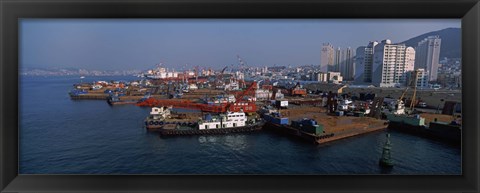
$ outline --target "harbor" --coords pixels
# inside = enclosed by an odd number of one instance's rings
[[[392,174],[407,175],[462,175],[463,151],[462,134],[467,133],[465,109],[469,102],[461,99],[466,92],[462,87],[463,75],[461,45],[461,22],[457,20],[358,20],[316,19],[296,20],[242,19],[224,20],[167,18],[159,20],[97,20],[82,19],[77,21],[22,20],[21,51],[18,73],[18,98],[19,174],[167,175],[190,174],[213,175],[217,174],[312,175]]]
[[[225,72],[226,67],[220,71],[204,71],[200,73],[195,71],[169,72],[164,68],[159,67],[139,76],[139,80],[129,81],[112,80],[108,81],[97,80],[92,83],[76,83],[69,93],[72,100],[104,100],[110,105],[134,105],[140,108],[150,108],[151,112],[144,121],[144,127],[149,131],[158,133],[162,136],[223,134],[267,130],[316,144],[321,144],[383,130],[392,129],[459,145],[461,136],[461,124],[460,105],[457,91],[431,91],[417,90],[416,87],[391,88],[380,90],[372,88],[363,88],[337,83],[317,83],[303,84],[299,82],[288,85],[280,85],[269,79],[244,79],[248,71],[239,71]],[[196,113],[177,113],[171,109],[191,109]],[[230,119],[230,113],[240,113],[245,119]],[[206,128],[202,124],[215,122]],[[439,101],[443,104],[431,102]],[[441,101],[437,96],[442,96]]]
[[[25,165],[21,171],[25,173],[80,173],[86,171],[81,168],[102,166],[104,173],[163,173],[167,174],[184,173],[200,174],[205,173],[220,174],[224,173],[243,174],[286,174],[290,173],[307,174],[351,174],[384,173],[378,165],[385,141],[385,133],[390,133],[392,145],[391,156],[395,164],[390,174],[436,174],[440,172],[456,174],[461,172],[459,148],[433,139],[386,128],[354,136],[315,145],[315,142],[268,130],[265,124],[261,130],[244,132],[192,135],[174,135],[162,136],[159,131],[149,131],[145,125],[145,120],[150,114],[153,107],[139,107],[134,104],[110,106],[106,100],[72,100],[66,92],[78,81],[78,76],[67,78],[34,78],[23,92],[30,91],[38,100],[22,99],[24,107],[30,107],[28,111],[22,111],[21,115],[26,121],[28,116],[38,117],[22,124],[24,128],[22,136],[33,144],[43,143],[47,147],[59,149],[42,155],[26,155],[20,158]],[[321,116],[334,120],[340,124],[349,123],[343,119],[360,118],[345,114],[341,116],[327,114],[326,107],[305,104],[297,105],[293,103],[279,104],[279,108],[269,103],[275,109],[289,117],[289,121],[297,121],[304,118],[312,118],[321,123]],[[172,108],[182,119],[196,121],[209,112],[192,109]],[[139,77],[86,77],[84,81],[92,82],[96,80],[123,80],[134,81]],[[77,150],[75,154],[61,156],[55,153],[70,147],[82,147],[88,154]],[[34,128],[42,128],[40,136],[68,136],[44,142],[44,137],[38,137],[39,131]],[[51,88],[44,82],[59,81],[63,89]],[[425,116],[426,122],[435,118],[444,121],[438,113],[429,117]],[[44,164],[47,169],[39,171],[32,168]],[[257,106],[260,111],[267,104],[259,101]],[[51,103],[53,99],[57,105],[47,108],[40,108]],[[45,90],[51,90],[48,94],[53,97],[45,98]],[[358,168],[358,161],[366,164]],[[298,97],[290,99],[293,101],[303,99]],[[192,159],[191,154],[202,159]],[[58,168],[59,164],[70,166]],[[378,123],[388,121],[380,119]],[[117,160],[114,165],[110,160]],[[85,160],[84,156],[93,158]],[[211,167],[213,162],[217,167]],[[65,118],[60,121],[57,117]],[[52,125],[45,125],[47,121]],[[237,159],[230,159],[233,155]]]

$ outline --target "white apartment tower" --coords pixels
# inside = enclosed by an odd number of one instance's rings
[[[320,71],[325,72],[329,71],[333,66],[334,64],[334,46],[329,43],[324,43],[322,46],[321,52],[320,65]]]
[[[411,61],[411,57],[415,55],[415,51],[412,47],[407,47],[403,44],[392,44],[390,40],[387,39],[382,41],[381,43],[375,46],[373,55],[371,77],[372,83],[377,86],[384,87],[391,87],[405,85],[406,81],[406,75],[407,69],[412,68],[407,65],[415,62],[416,61]]]
[[[416,48],[415,65],[415,69],[417,69],[421,68],[425,69],[428,75],[429,79],[429,81],[436,81],[438,76],[439,58],[440,51],[441,45],[441,40],[439,36],[430,36],[419,42],[417,47]]]

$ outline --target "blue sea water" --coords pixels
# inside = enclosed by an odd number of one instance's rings
[[[377,132],[320,145],[315,145],[267,132],[213,136],[198,136],[161,138],[155,133],[147,132],[143,126],[143,121],[151,109],[132,105],[112,106],[101,100],[71,100],[68,94],[74,83],[80,82],[79,77],[20,77],[19,123],[19,174],[26,174],[383,174],[449,174],[457,175],[461,174],[461,149],[432,140],[397,132],[390,132],[393,148],[391,153],[395,163],[394,169],[386,171],[377,166],[385,139],[385,132]],[[81,81],[88,82],[96,80],[133,80],[137,77],[87,77]]]

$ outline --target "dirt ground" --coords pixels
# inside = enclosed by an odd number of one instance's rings
[[[364,128],[383,125],[385,122],[384,120],[380,120],[368,117],[339,116],[331,116],[326,114],[326,109],[322,107],[301,106],[287,109],[289,110],[284,110],[284,112],[288,112],[290,121],[305,118],[310,118],[314,119],[319,123],[323,125],[326,132],[335,132],[355,128]]]
[[[451,115],[437,114],[427,113],[423,113],[419,115],[424,118],[425,118],[425,123],[427,126],[430,122],[434,121],[435,118],[437,118],[437,121],[449,123],[456,119],[455,118],[455,117]]]

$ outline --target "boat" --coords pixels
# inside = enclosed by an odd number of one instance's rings
[[[88,94],[88,91],[84,89],[74,89],[70,92],[69,93],[69,94],[71,97],[76,96]]]
[[[325,126],[323,124],[319,124],[316,120],[308,118],[304,118],[294,121],[289,124],[288,117],[282,115],[276,112],[270,113],[264,113],[262,117],[264,118],[266,122],[264,128],[264,129],[308,142],[316,144],[321,144],[337,140],[360,135],[385,129],[387,126],[383,122],[379,122],[375,124],[371,124],[367,126],[352,126],[346,127],[342,130],[332,131],[325,130]],[[349,119],[357,119],[353,117]],[[345,125],[352,125],[349,123]]]
[[[145,120],[145,126],[147,130],[152,131],[158,131],[164,128],[165,126],[170,125],[188,126],[192,126],[195,124],[195,120],[189,119],[187,119],[187,114],[185,113],[172,113],[171,108],[169,107],[161,106],[163,107],[153,107],[149,115]]]
[[[401,99],[402,99],[406,92],[406,89],[398,101],[396,107],[391,112],[386,114],[386,117],[389,122],[387,128],[423,137],[428,138],[439,140],[457,145],[460,145],[461,141],[461,125],[455,122],[451,123],[441,123],[436,121],[430,122],[429,126],[425,124],[425,119],[419,114],[415,114],[414,105],[415,107],[413,100],[410,105],[410,110],[406,112],[406,110]],[[415,99],[416,91],[416,79],[415,82],[415,89],[413,93],[413,99]]]
[[[185,125],[167,126],[159,130],[162,136],[189,135],[206,135],[225,134],[234,133],[249,132],[258,131],[262,129],[264,124],[263,121],[255,119],[249,119],[244,112],[228,112],[214,116],[210,114],[205,115],[205,117],[200,120],[193,126],[187,125],[186,127]]]
[[[304,118],[296,121],[292,121],[291,124],[288,124],[289,121],[287,117],[283,117],[278,113],[275,112],[270,114],[264,113],[263,117],[266,122],[264,129],[268,130],[289,136],[305,141],[314,143],[318,144],[323,142],[325,139],[333,137],[335,135],[332,133],[325,133],[323,125],[319,124],[313,119]]]
[[[221,134],[255,131],[261,130],[264,122],[255,118],[250,118],[243,112],[230,112],[218,114],[219,115],[206,114],[199,119],[195,120],[185,114],[171,113],[170,109],[163,107],[153,107],[149,117],[145,121],[146,128],[151,131],[159,131],[161,136],[188,135],[198,135]],[[192,116],[199,118],[198,114],[197,116]]]
[[[379,160],[379,165],[383,167],[393,167],[394,165],[393,161],[391,158],[390,150],[391,151],[390,135],[388,132],[386,135],[387,138],[383,148],[382,155],[382,156]]]
[[[120,95],[118,94],[111,94],[107,99],[107,103],[110,105],[117,105],[130,104],[134,104],[138,103],[138,100],[122,100],[120,99]]]

